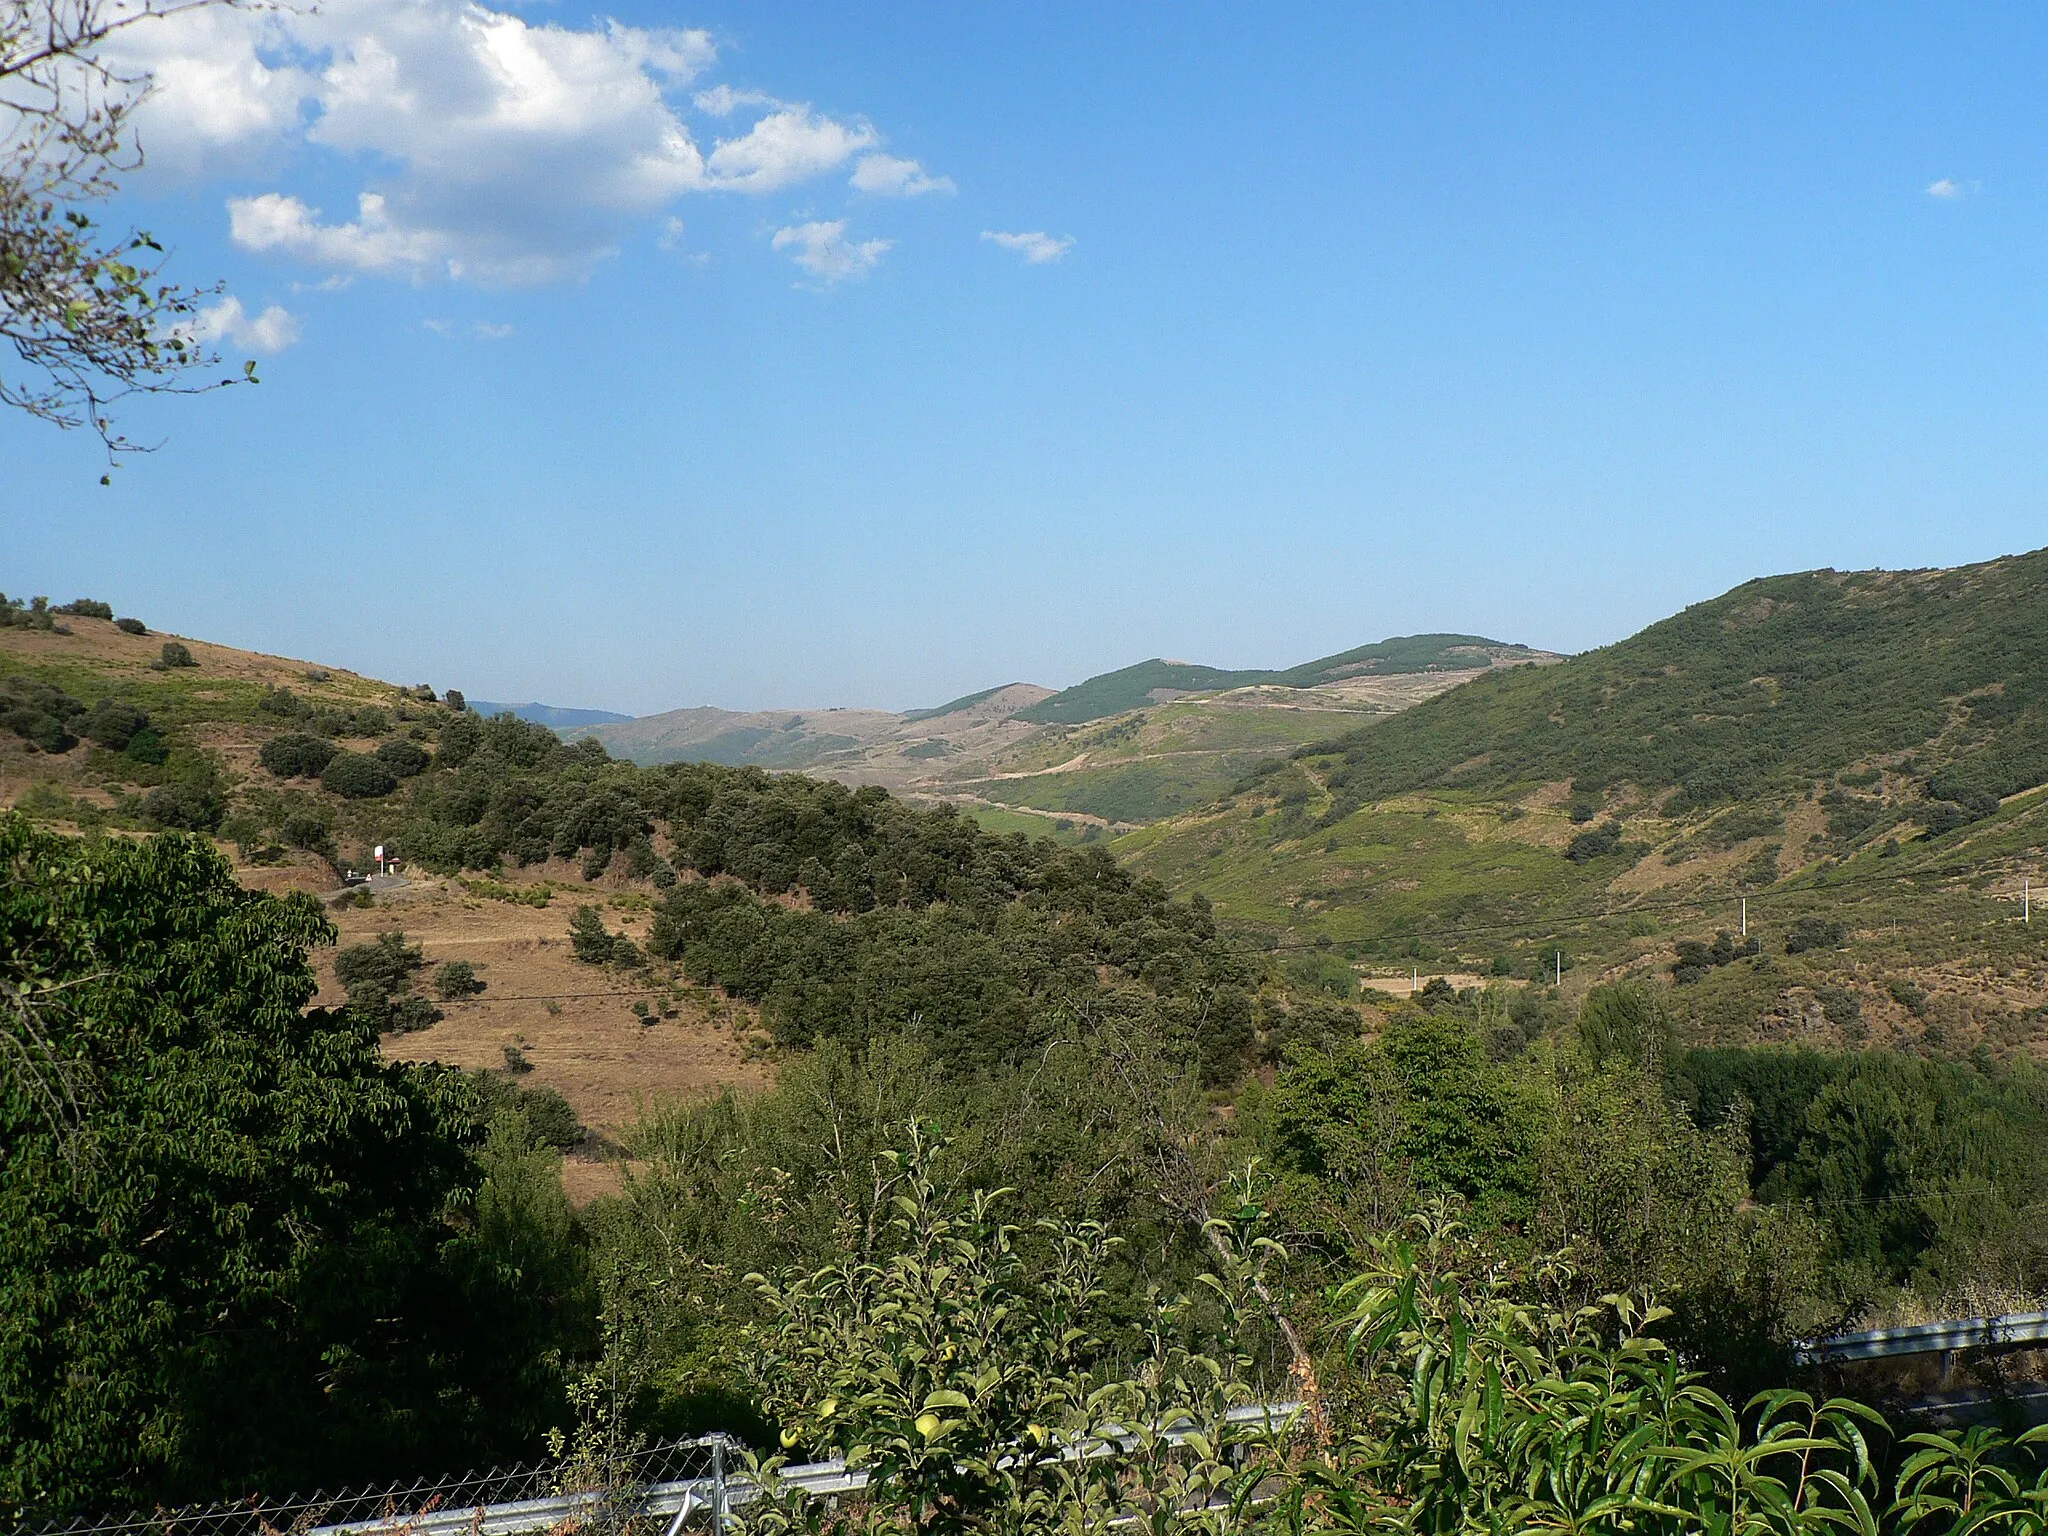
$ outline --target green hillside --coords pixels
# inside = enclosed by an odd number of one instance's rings
[[[1267,681],[1281,686],[1302,688],[1326,685],[1350,677],[1372,675],[1388,676],[1423,671],[1462,671],[1484,669],[1496,660],[1507,661],[1538,655],[1527,647],[1504,644],[1475,635],[1429,634],[1392,638],[1313,661],[1270,675]]]
[[[1202,692],[1250,685],[1271,680],[1275,674],[1264,671],[1232,671],[1156,658],[1088,679],[1018,713],[1018,718],[1034,723],[1079,724],[1142,708],[1156,702],[1153,691]]]
[[[2048,807],[2048,552],[1945,571],[1799,574],[1753,581],[1617,644],[1549,668],[1502,669],[1416,706],[1268,763],[1211,806],[1123,836],[1118,853],[1174,890],[1201,892],[1239,932],[1313,952],[1337,974],[1408,967],[1522,977],[1635,975],[1670,983],[1678,1012],[1710,1039],[1806,1038],[1851,1045],[1873,1036],[1936,1051],[1975,1041],[1999,1052],[2048,1046],[2048,931],[2020,921],[2022,883],[2040,889]],[[1756,952],[1699,954],[1725,928],[1739,950],[1745,914]]]
[[[1091,678],[1018,713],[1017,718],[1038,723],[1080,724],[1153,705],[1155,691],[1193,693],[1260,685],[1306,689],[1364,676],[1393,676],[1416,672],[1482,670],[1501,661],[1537,658],[1548,654],[1471,635],[1436,634],[1393,638],[1281,670],[1226,670],[1157,658]]]
[[[903,713],[902,719],[907,722],[915,722],[937,718],[980,704],[1014,684],[990,687],[952,700],[934,708],[910,710]]]
[[[1618,643],[1553,668],[1505,670],[1319,748],[1341,756],[1328,781],[1350,805],[1424,787],[1486,788],[1567,778],[1588,792],[1626,784],[1681,792],[1662,809],[1676,814],[1792,787],[1836,770],[1875,761],[1926,778],[1935,799],[2003,796],[2048,780],[2048,551],[1966,567],[1905,573],[1820,571],[1754,580]]]

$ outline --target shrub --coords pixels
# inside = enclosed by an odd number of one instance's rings
[[[125,633],[137,636],[143,636],[148,634],[148,629],[142,621],[128,616],[114,620],[116,628]]]
[[[302,733],[287,733],[273,738],[264,744],[258,755],[259,764],[272,774],[282,778],[319,776],[339,754],[338,749],[330,742]]]
[[[425,998],[417,995],[408,995],[391,1001],[382,1030],[387,1033],[405,1033],[421,1031],[440,1021],[445,1016]]]
[[[1895,978],[1888,982],[1888,990],[1892,998],[1916,1017],[1924,1017],[1928,1006],[1929,996],[1925,989],[1909,979]]]
[[[302,850],[324,852],[329,846],[330,828],[321,817],[308,811],[300,810],[286,814],[280,828],[280,835],[288,845]]]
[[[532,1065],[519,1045],[507,1044],[501,1049],[506,1073],[514,1075],[522,1075],[533,1070]]]
[[[425,770],[431,763],[431,755],[415,742],[404,739],[395,739],[381,744],[372,755],[396,776],[401,779],[415,776]]]
[[[485,983],[477,979],[474,963],[464,960],[451,960],[440,966],[435,975],[436,996],[442,1001],[452,1001],[476,995],[485,991]]]
[[[1619,820],[1611,819],[1598,827],[1579,834],[1572,839],[1565,850],[1564,857],[1573,863],[1584,863],[1596,858],[1616,853],[1621,850],[1623,826]]]
[[[411,1032],[427,1028],[443,1016],[428,1000],[413,993],[414,977],[426,964],[420,947],[407,945],[401,930],[382,933],[375,940],[339,951],[335,963],[336,976],[348,993],[348,1007],[365,1017],[379,1033]]]
[[[102,601],[83,598],[79,598],[57,608],[55,612],[61,614],[110,620],[114,619],[114,611],[110,605]]]
[[[197,663],[188,647],[178,641],[167,641],[161,646],[160,659],[165,668],[185,668],[196,667]]]
[[[87,738],[116,752],[126,749],[135,736],[149,725],[149,716],[145,711],[133,705],[112,699],[101,699],[84,717],[79,726],[80,732]]]
[[[0,686],[0,724],[44,752],[62,753],[70,750],[78,742],[70,727],[86,712],[82,704],[59,689],[24,677],[13,677]]]
[[[178,830],[209,833],[218,828],[226,814],[225,798],[213,789],[182,782],[161,785],[150,791],[143,803],[142,814],[148,825],[155,830]]]
[[[529,1130],[538,1143],[565,1150],[582,1139],[585,1131],[573,1107],[559,1091],[546,1087],[519,1089],[518,1110],[525,1116]]]
[[[258,702],[258,708],[263,712],[289,719],[303,718],[311,713],[311,706],[286,687],[275,686],[267,689]]]
[[[613,935],[606,930],[596,906],[580,905],[572,917],[570,931],[572,950],[576,959],[588,964],[636,963],[642,958],[638,946],[624,934]]]
[[[1695,982],[1705,976],[1709,970],[1732,963],[1736,959],[1761,954],[1761,940],[1753,935],[1739,945],[1726,930],[1721,930],[1711,945],[1694,940],[1680,940],[1675,946],[1676,958],[1671,968],[1674,981],[1679,984]]]
[[[1839,922],[1809,915],[1796,920],[1789,929],[1785,944],[1785,954],[1793,955],[1815,949],[1832,949],[1840,946],[1845,936],[1844,926]]]
[[[138,765],[155,766],[163,764],[168,759],[169,749],[163,738],[153,727],[145,726],[131,738],[123,752],[123,756],[129,761]]]
[[[331,792],[352,799],[378,798],[391,793],[397,786],[397,779],[385,765],[373,756],[349,752],[338,752],[320,774],[321,784]]]
[[[451,710],[461,714],[466,708],[466,702],[462,691],[450,689],[444,693],[444,701]]]

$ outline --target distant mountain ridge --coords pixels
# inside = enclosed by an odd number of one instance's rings
[[[520,718],[556,729],[624,722],[635,718],[626,714],[602,710],[559,707],[537,702],[510,704],[469,699],[467,707],[486,717],[508,712]]]
[[[1560,660],[1550,653],[1469,635],[1437,634],[1390,639],[1285,669],[1221,669],[1159,658],[1090,678],[1064,691],[1021,682],[982,689],[933,707],[900,712],[851,708],[739,711],[700,706],[628,720],[564,727],[564,735],[595,738],[612,753],[645,764],[691,760],[799,771],[951,801],[1017,830],[1108,829],[1141,823],[1203,802],[1226,787],[1260,758],[1362,719],[1396,711],[1497,666]]]
[[[1393,638],[1281,670],[1228,670],[1156,658],[1085,680],[1020,713],[1019,718],[1038,723],[1081,724],[1183,695],[1261,685],[1298,689],[1314,688],[1361,676],[1389,676],[1436,671],[1480,671],[1498,665],[1557,658],[1553,654],[1472,635],[1431,634]]]

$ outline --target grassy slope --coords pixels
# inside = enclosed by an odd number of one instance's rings
[[[1424,786],[1501,786],[1561,778],[1594,788],[1631,783],[1649,788],[1684,787],[1691,804],[1750,797],[1868,761],[1887,759],[1911,771],[1972,753],[1992,734],[2048,745],[2048,551],[1953,570],[1906,573],[1824,571],[1756,580],[1562,667],[1507,670],[1332,745],[1345,761],[1335,772],[1336,788],[1358,802]]]
[[[1176,889],[1201,889],[1227,918],[1283,941],[1329,941],[1366,963],[1413,956],[1440,966],[1536,974],[1561,948],[1580,974],[1667,970],[1676,938],[1738,927],[1743,893],[1767,960],[1730,965],[1673,994],[1696,1021],[1722,1035],[1855,1037],[1872,1028],[1921,1041],[1983,1041],[1999,1049],[2034,1048],[2048,1029],[2048,924],[2022,927],[2013,897],[2048,843],[2048,788],[2013,794],[1991,816],[1924,838],[1933,787],[2048,775],[2048,760],[2035,756],[2048,620],[2048,554],[1956,570],[1902,575],[1817,573],[1752,582],[1619,644],[1553,668],[1500,673],[1301,753],[1237,797],[1120,839],[1119,851]],[[1783,941],[1802,915],[1844,923],[1846,944],[1789,958]],[[1623,848],[1580,863],[1563,857],[1572,838],[1612,816],[1623,822]],[[1854,1018],[1838,996],[1828,1017],[1815,988],[1839,986],[1858,1002]],[[1891,994],[1895,979],[1929,994],[1917,1013]]]
[[[1084,724],[1148,706],[1153,691],[1205,692],[1266,684],[1305,689],[1347,677],[1443,670],[1472,670],[1487,667],[1490,656],[1537,655],[1527,649],[1468,635],[1437,634],[1393,638],[1281,670],[1226,670],[1156,658],[1085,680],[1019,713],[1018,719],[1047,724]]]
[[[1176,702],[1064,732],[1051,731],[1002,765],[1008,771],[1030,773],[1030,777],[961,777],[955,786],[1002,803],[1097,815],[1114,822],[1145,823],[1213,802],[1268,755],[1316,740],[1345,717],[1334,712],[1285,709],[1232,709],[1205,703]],[[1065,772],[1043,771],[1085,756],[1085,763]]]

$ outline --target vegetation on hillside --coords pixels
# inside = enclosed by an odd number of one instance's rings
[[[2048,781],[2048,550],[1980,565],[1919,572],[1814,572],[1754,580],[1622,641],[1551,668],[1505,670],[1318,748],[1311,755],[1336,757],[1328,782],[1346,808],[1424,787],[1487,788],[1561,780],[1593,793],[1618,785],[1679,792],[1661,807],[1667,815],[1804,787],[1839,770],[1871,765],[1925,778],[1931,798],[1961,804],[1972,795],[2004,796]]]
[[[1264,684],[1287,688],[1309,688],[1357,676],[1389,676],[1422,671],[1467,671],[1485,669],[1498,657],[1535,656],[1528,649],[1468,635],[1435,634],[1393,638],[1280,670],[1256,669],[1228,670],[1157,658],[1090,678],[1017,713],[1016,718],[1037,723],[1081,724],[1142,708],[1157,701],[1154,693],[1206,692]]]

